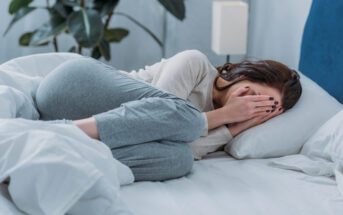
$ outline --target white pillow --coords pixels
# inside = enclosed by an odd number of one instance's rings
[[[298,153],[303,145],[314,132],[325,122],[343,108],[342,104],[341,104],[318,85],[304,75],[299,73],[301,77],[300,81],[301,81],[303,91],[299,100],[293,108],[278,116],[258,126],[256,126],[238,135],[225,147],[225,151],[234,157],[239,159],[248,158],[260,158],[279,157]]]
[[[335,176],[338,189],[343,195],[343,110],[334,116],[323,125],[318,130],[304,145],[300,154],[288,156],[276,159],[270,164],[281,168],[295,170],[304,172],[305,174],[317,176]]]
[[[341,162],[343,165],[343,110],[339,112],[329,120],[322,126],[320,128],[304,145],[301,151],[301,154],[305,155],[312,158],[319,158],[327,160],[336,163]]]
[[[296,155],[287,156],[273,160],[273,165],[283,168],[287,169],[291,169],[301,171],[309,175],[333,176],[335,168],[339,165],[343,166],[343,110],[335,115],[317,130],[317,131],[304,145],[300,153]]]

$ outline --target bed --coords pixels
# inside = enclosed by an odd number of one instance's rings
[[[195,162],[192,172],[188,176],[175,180],[163,182],[141,182],[122,187],[121,195],[129,207],[138,215],[168,214],[188,215],[213,214],[217,215],[232,214],[246,215],[257,214],[303,214],[314,215],[343,214],[343,194],[338,187],[334,176],[329,177],[318,174],[306,174],[299,168],[289,168],[282,169],[271,165],[274,161],[286,163],[290,167],[293,161],[301,163],[301,158],[293,156],[282,158],[256,159],[250,159],[238,160],[222,152],[216,152],[203,160]],[[314,0],[304,31],[299,70],[316,82],[342,103],[343,99],[343,28],[342,15],[343,3],[339,1]],[[338,159],[343,160],[343,155]]]
[[[254,214],[276,214],[280,215],[293,214],[307,214],[311,215],[328,214],[341,214],[343,210],[343,198],[337,188],[334,180],[326,177],[314,177],[298,172],[276,168],[269,165],[270,159],[260,159],[238,160],[228,157],[224,152],[218,152],[205,159],[195,163],[192,172],[187,176],[177,180],[162,182],[140,182],[127,186],[123,186],[121,194],[123,199],[134,212],[141,215],[162,214],[166,215],[183,214],[187,215],[214,214],[218,215],[231,214],[249,215]]]
[[[84,215],[101,214],[173,215],[228,214],[271,214],[334,215],[343,213],[343,167],[343,146],[330,147],[336,152],[342,152],[336,157],[328,159],[312,157],[306,157],[311,149],[305,147],[306,151],[283,157],[256,159],[238,159],[223,152],[215,152],[196,162],[190,174],[178,179],[160,182],[144,182],[132,183],[133,177],[128,168],[111,158],[111,153],[104,145],[94,142],[74,128],[63,125],[48,125],[31,121],[38,119],[39,115],[34,105],[34,94],[42,78],[61,63],[69,59],[82,57],[76,54],[62,53],[58,54],[50,53],[23,57],[12,60],[0,66],[0,97],[4,102],[0,107],[0,119],[0,130],[0,147],[14,142],[11,133],[27,149],[26,153],[39,146],[45,154],[31,158],[27,163],[38,166],[36,172],[17,171],[19,181],[10,188],[7,182],[5,167],[9,162],[5,159],[0,160],[1,181],[0,188],[0,214],[12,215],[21,214],[80,214]],[[302,49],[299,69],[302,73],[316,82],[340,102],[343,102],[342,48],[343,28],[342,16],[340,12],[343,8],[343,3],[338,1],[314,0],[303,35]],[[73,177],[57,178],[67,173],[59,172],[55,164],[62,164],[72,172],[78,170]],[[61,157],[59,151],[64,149],[73,152]],[[64,199],[66,193],[71,197],[68,201]],[[40,184],[31,180],[41,178]],[[82,144],[81,150],[72,147]],[[326,167],[330,167],[327,172],[321,172]],[[56,186],[56,183],[61,183],[66,186]],[[301,167],[296,163],[307,164]],[[17,136],[19,130],[23,136]],[[89,185],[81,186],[81,182]],[[90,169],[95,172],[92,176]],[[19,153],[14,150],[8,152]]]

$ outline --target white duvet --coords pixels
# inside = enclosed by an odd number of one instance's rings
[[[32,214],[36,215],[47,214],[51,215],[76,214],[84,215],[105,214],[131,214],[120,199],[120,185],[132,183],[134,178],[130,169],[113,158],[111,151],[105,144],[90,138],[74,125],[49,124],[34,120],[39,118],[39,114],[34,105],[34,98],[35,92],[42,78],[60,63],[79,56],[70,54],[53,55],[45,54],[13,60],[0,66],[0,182],[9,181],[9,185],[0,184],[0,214]]]
[[[26,213],[38,215],[43,214],[75,214],[89,215],[98,214],[117,214],[118,210],[123,210],[119,196],[120,184],[127,184],[133,182],[133,177],[129,168],[114,159],[109,148],[100,142],[89,138],[77,127],[70,125],[51,125],[41,122],[19,119],[10,119],[8,120],[0,120],[0,182],[10,177],[9,193],[13,201],[18,208]]]

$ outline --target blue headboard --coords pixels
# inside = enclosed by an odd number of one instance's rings
[[[306,23],[302,40],[301,54],[299,66],[299,70],[304,74],[312,79],[343,104],[343,0],[313,0],[309,16]]]

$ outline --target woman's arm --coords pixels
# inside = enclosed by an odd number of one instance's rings
[[[208,124],[208,131],[209,131],[220,126],[230,123],[226,116],[227,114],[225,110],[226,109],[220,108],[218,109],[207,112],[206,113],[207,120]]]
[[[95,118],[93,117],[89,117],[89,118],[78,120],[76,120],[72,121],[72,124],[77,126],[78,127],[90,137],[94,139],[100,140],[99,134]]]
[[[206,113],[208,125],[208,130],[213,129],[222,125],[238,122],[242,122],[257,117],[263,117],[270,114],[272,112],[266,112],[267,110],[272,111],[271,107],[270,105],[274,104],[274,101],[270,100],[270,96],[264,95],[242,96],[250,89],[243,87],[234,91],[224,106],[220,108],[207,112]]]
[[[283,108],[282,110],[281,106],[277,106],[275,110],[275,111],[263,114],[263,115],[252,118],[252,119],[237,123],[234,125],[228,128],[232,136],[233,137],[234,137],[246,130],[252,127],[256,126],[265,122],[270,119],[283,113]]]
[[[197,139],[192,142],[188,143],[192,149],[194,156],[196,160],[202,159],[202,157],[212,152],[216,151],[224,145],[228,143],[232,138],[232,136],[226,126],[223,126],[216,128],[209,131],[207,136],[203,136]]]
[[[187,99],[192,91],[201,80],[208,72],[208,70],[212,70],[213,68],[206,56],[199,51],[195,50],[188,50],[179,53],[172,57],[163,61],[163,64],[162,62],[152,66],[150,69],[155,70],[153,79],[151,84],[159,88],[167,91],[183,99],[187,100]]]

